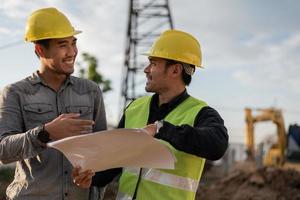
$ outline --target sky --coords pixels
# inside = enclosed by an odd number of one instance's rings
[[[204,69],[196,71],[191,84],[187,89],[190,94],[205,101],[212,107],[216,109],[224,119],[232,143],[245,143],[245,124],[244,107],[265,108],[274,107],[282,109],[286,128],[293,123],[300,123],[300,55],[300,1],[294,0],[266,0],[262,1],[256,0],[247,1],[233,0],[222,1],[202,0],[169,0],[173,22],[176,29],[182,30],[190,33],[198,39],[202,47]],[[74,1],[48,0],[25,0],[0,0],[0,90],[6,85],[15,82],[28,76],[38,69],[39,62],[34,53],[32,44],[23,42],[23,38],[26,19],[32,11],[44,7],[55,7],[64,13],[68,17],[75,28],[84,31],[77,37],[79,53],[87,52],[95,56],[99,62],[98,70],[107,78],[112,80],[113,91],[106,94],[104,98],[108,121],[112,124],[118,124],[120,109],[122,71],[124,59],[126,31],[127,26],[129,1],[121,0],[104,1],[98,0]],[[276,127],[270,122],[256,124],[256,144],[271,135],[276,135]],[[76,69],[74,75],[79,75]]]

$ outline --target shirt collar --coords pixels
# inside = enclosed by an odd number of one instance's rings
[[[158,104],[159,96],[156,92],[152,97],[151,103],[152,105],[153,106],[159,109],[159,108],[163,108],[164,107],[170,110],[171,110],[181,103],[182,102],[189,97],[189,95],[186,90],[186,88],[182,93],[175,97],[170,101],[167,103],[165,103],[160,106]]]
[[[38,71],[35,72],[28,78],[29,82],[33,85],[40,83],[45,84],[43,85],[48,85],[46,84],[45,83],[38,74]],[[68,83],[74,84],[75,82],[75,78],[72,76],[68,76],[64,84],[65,85],[70,84]]]
[[[42,83],[43,82],[41,78],[39,77],[38,72],[37,70],[36,72],[35,72],[29,77],[28,78],[29,82],[33,85],[40,83]]]

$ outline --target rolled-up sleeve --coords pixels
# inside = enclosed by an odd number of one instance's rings
[[[24,124],[21,111],[20,100],[15,88],[12,85],[8,86],[2,91],[0,99],[0,162],[4,164],[28,158],[36,156],[40,152],[45,148],[37,139],[38,127],[27,131],[23,133],[23,129]]]

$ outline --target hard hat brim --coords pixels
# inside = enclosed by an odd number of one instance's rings
[[[156,55],[152,55],[152,54],[148,52],[143,52],[145,53],[141,53],[141,55],[150,57],[154,57],[166,59],[174,60],[174,59],[162,56]],[[195,65],[196,67],[201,68],[205,68],[201,65]],[[182,61],[177,61],[180,62]],[[189,64],[191,63],[186,63]],[[191,64],[193,65],[195,64]]]
[[[69,37],[82,33],[82,31],[80,30],[74,30],[72,33],[59,35],[55,36],[47,36],[43,37],[35,38],[30,39],[26,38],[25,39],[26,42],[33,42],[41,40],[50,39],[59,39]]]

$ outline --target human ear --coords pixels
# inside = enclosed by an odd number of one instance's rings
[[[44,50],[42,46],[43,45],[38,44],[35,44],[35,50],[36,54],[40,57],[45,57]]]
[[[177,63],[173,65],[172,74],[172,75],[177,76],[181,76],[181,75],[183,68],[181,64]]]

